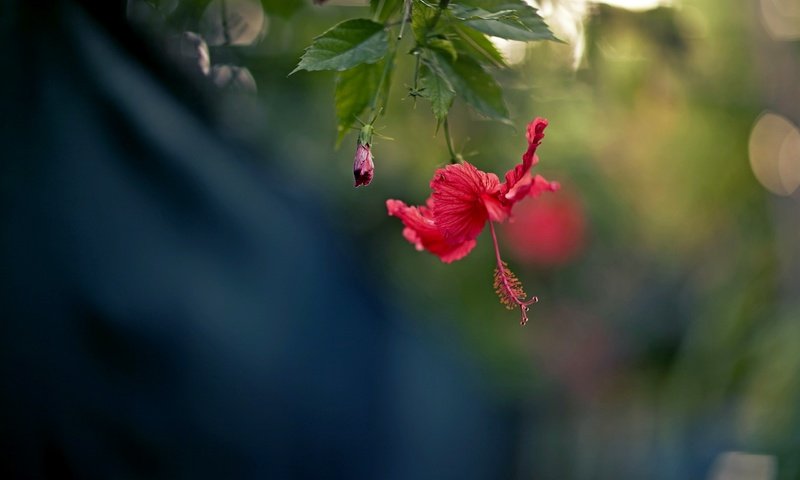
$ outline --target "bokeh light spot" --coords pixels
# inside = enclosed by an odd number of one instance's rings
[[[715,461],[708,479],[712,480],[773,480],[777,470],[775,456],[731,451],[720,454]]]
[[[770,191],[776,194],[786,196],[791,195],[800,185],[800,130],[790,121],[784,117],[770,112],[765,112],[757,120],[751,132],[749,143],[749,153],[751,168],[757,180]]]
[[[768,33],[776,40],[794,40],[800,38],[800,0],[760,0],[761,19],[764,26]]]
[[[264,35],[267,27],[267,21],[260,3],[254,0],[213,0],[206,9],[201,20],[201,33],[209,46],[232,45],[245,46],[254,44]]]
[[[597,3],[602,3],[619,8],[635,11],[643,11],[657,8],[663,6],[672,6],[673,1],[667,0],[601,0]]]

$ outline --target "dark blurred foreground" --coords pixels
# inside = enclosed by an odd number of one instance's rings
[[[4,65],[0,86],[2,181],[0,329],[0,478],[397,478],[508,478],[513,476],[513,414],[494,401],[470,360],[442,334],[389,312],[377,287],[366,283],[362,262],[349,240],[330,228],[307,188],[276,165],[292,160],[268,155],[266,168],[218,132],[201,89],[188,82],[129,29],[124,19],[124,2],[107,2],[101,7],[67,1],[39,2],[3,0],[0,4],[0,43]]]

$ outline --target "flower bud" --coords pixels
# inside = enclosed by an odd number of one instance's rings
[[[354,170],[355,184],[356,187],[363,185],[366,186],[372,181],[374,173],[374,165],[369,143],[362,143],[359,141],[357,145],[357,149],[355,154],[353,170]]]

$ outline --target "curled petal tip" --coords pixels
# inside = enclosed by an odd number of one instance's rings
[[[538,144],[541,140],[544,135],[544,131],[549,123],[547,119],[541,117],[537,117],[529,123],[527,130],[527,138],[529,143],[534,143]]]
[[[548,181],[540,175],[536,175],[533,179],[533,182],[529,191],[528,194],[533,197],[536,197],[540,195],[545,192],[557,192],[560,188],[560,183],[553,181]]]

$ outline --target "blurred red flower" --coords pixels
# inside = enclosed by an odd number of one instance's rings
[[[510,222],[504,227],[505,236],[514,256],[521,261],[539,266],[550,267],[563,265],[575,259],[584,249],[586,238],[586,217],[578,195],[569,190],[563,190],[556,196],[549,196],[536,202],[528,202],[515,211],[514,222]]]

